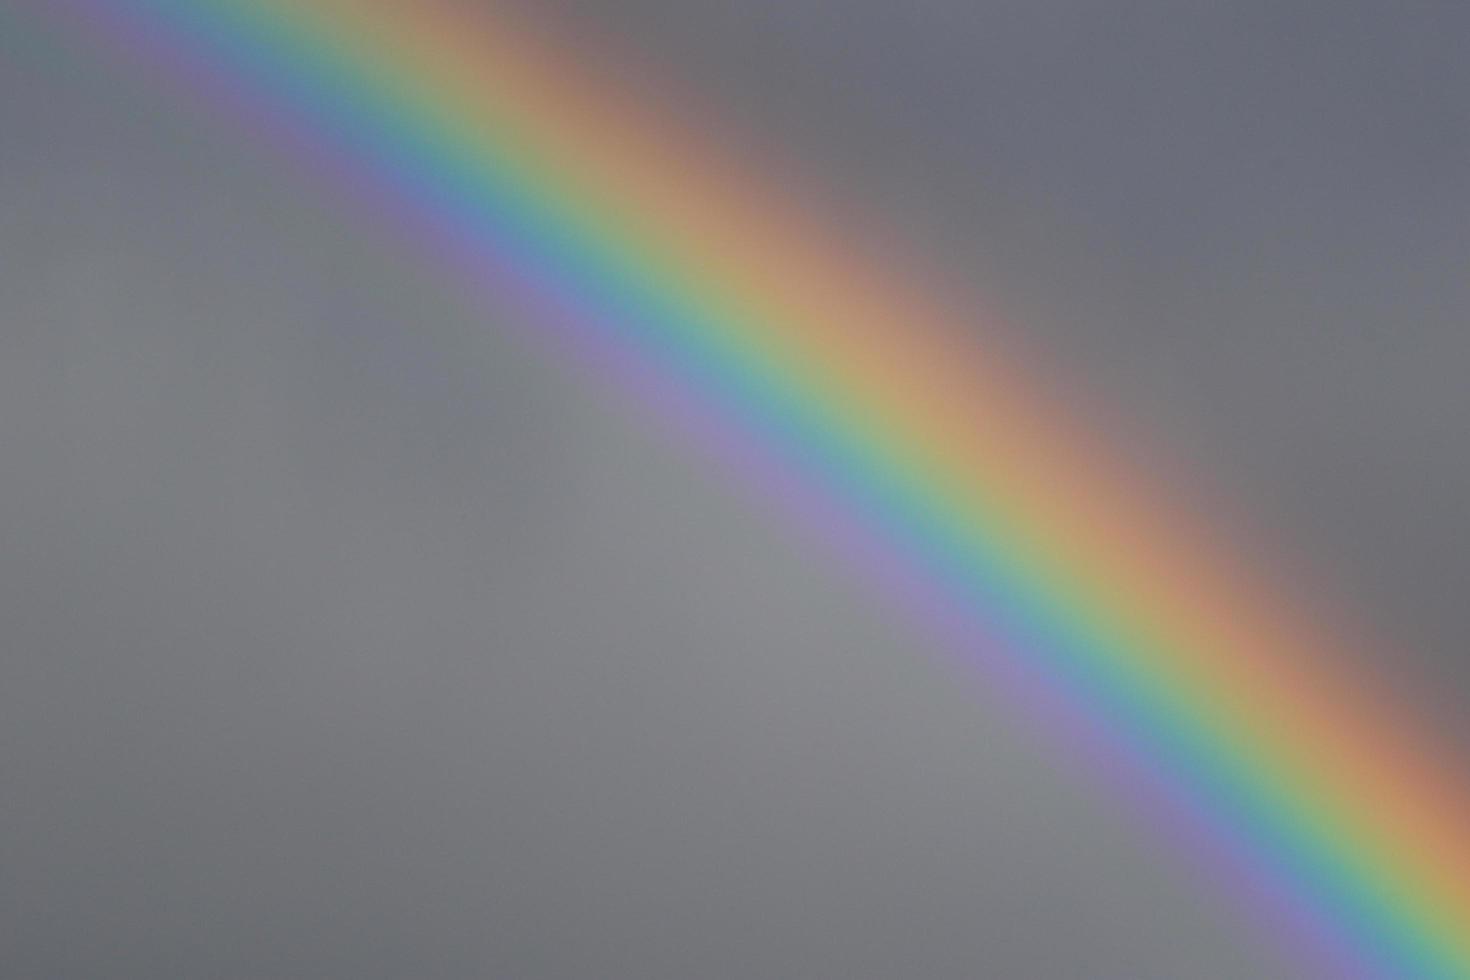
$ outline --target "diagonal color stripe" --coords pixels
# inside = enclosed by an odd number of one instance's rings
[[[69,6],[192,64],[312,131],[310,139],[372,172],[378,192],[476,265],[577,325],[585,361],[669,393],[654,400],[669,414],[708,413],[776,470],[798,474],[812,488],[807,511],[845,515],[889,562],[968,630],[1005,653],[1011,666],[1076,704],[1135,759],[1288,889],[1351,955],[1331,969],[1393,976],[1470,977],[1470,814],[1458,764],[1378,696],[1378,687],[1345,645],[1280,602],[1267,578],[1234,558],[1228,529],[1201,525],[1072,418],[993,325],[966,323],[935,296],[833,232],[844,220],[803,207],[804,198],[758,179],[715,129],[648,110],[632,82],[588,73],[576,47],[554,47],[533,31],[479,5],[433,0],[69,0]]]

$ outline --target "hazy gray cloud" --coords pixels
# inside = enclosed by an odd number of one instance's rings
[[[1113,800],[1095,798],[1045,740],[1018,727],[976,677],[927,648],[771,517],[640,422],[515,340],[504,311],[415,260],[227,120],[10,12],[0,14],[0,637],[0,953],[10,977],[759,977],[1256,978],[1289,975],[1275,950]],[[1470,324],[1465,323],[1470,193],[1462,4],[959,2],[559,2],[556,7],[608,47],[649,61],[676,87],[878,216],[1007,311],[1028,336],[1154,433],[1296,561],[1403,647],[1397,676],[1438,681],[1447,715],[1466,688],[1464,581],[1470,581]]]

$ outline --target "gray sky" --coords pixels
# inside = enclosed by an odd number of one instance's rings
[[[686,978],[1271,978],[1292,968],[1229,904],[994,701],[978,679],[925,647],[767,513],[602,394],[520,345],[493,298],[471,296],[217,114],[0,6],[0,616],[0,950],[8,976]],[[1455,730],[1467,729],[1470,544],[1470,64],[1463,4],[962,2],[559,0],[551,4],[616,58],[631,57],[838,197],[858,201],[946,275],[971,285],[1245,519],[1309,594],[1334,597],[1386,640],[1380,666]]]

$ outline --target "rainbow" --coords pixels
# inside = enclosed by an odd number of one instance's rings
[[[953,313],[918,276],[853,245],[840,217],[756,173],[707,123],[682,121],[673,108],[652,109],[636,81],[593,69],[595,55],[478,4],[435,0],[54,0],[44,6],[147,57],[329,167],[349,192],[384,209],[437,258],[460,267],[480,287],[525,306],[553,344],[591,372],[616,379],[670,423],[824,529],[824,536],[948,643],[974,657],[1041,722],[1070,728],[1071,742],[1179,822],[1186,847],[1217,851],[1220,880],[1233,879],[1263,918],[1289,917],[1307,969],[1331,976],[1470,977],[1470,803],[1455,760],[1388,699],[1351,651],[1322,625],[1285,606],[1265,576],[1245,571],[1225,530],[1200,523],[1074,420],[999,335]]]

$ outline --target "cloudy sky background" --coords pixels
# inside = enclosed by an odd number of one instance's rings
[[[517,341],[511,312],[464,291],[240,126],[13,4],[0,4],[0,766],[0,950],[13,977],[763,977],[1256,978],[1293,975],[1291,963],[1120,806],[1087,790],[1052,748],[991,700],[980,679],[926,648],[770,515],[636,417]],[[1455,3],[711,0],[523,1],[720,122],[720,130],[882,221],[895,243],[998,308],[1016,329],[1258,534],[1271,568],[1315,601],[1341,606],[1375,636],[1376,665],[1459,744],[1469,745],[1470,638],[1470,275],[1470,9]]]

